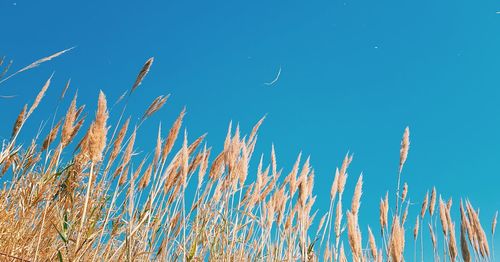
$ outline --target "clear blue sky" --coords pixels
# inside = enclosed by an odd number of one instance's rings
[[[494,212],[500,208],[500,137],[500,18],[498,1],[429,0],[413,1],[404,0],[358,1],[348,0],[304,1],[43,1],[4,0],[0,3],[2,22],[0,33],[0,54],[14,60],[13,68],[17,69],[37,59],[68,47],[77,46],[75,50],[41,67],[17,76],[0,86],[0,95],[19,95],[14,99],[0,100],[1,138],[9,137],[11,124],[23,104],[32,100],[48,76],[55,70],[54,83],[45,102],[31,122],[34,129],[54,107],[54,102],[66,80],[72,78],[70,94],[79,89],[79,100],[93,108],[99,89],[103,89],[112,101],[131,86],[140,67],[151,56],[155,57],[153,68],[135,96],[131,109],[141,114],[154,97],[161,94],[172,94],[165,108],[143,128],[140,144],[143,150],[151,150],[158,121],[168,127],[184,105],[188,110],[186,123],[191,139],[208,131],[208,143],[220,149],[229,121],[239,122],[246,132],[262,115],[269,114],[260,132],[259,152],[269,152],[274,141],[279,163],[288,171],[299,152],[309,155],[316,172],[315,193],[319,195],[317,209],[326,210],[333,173],[348,150],[355,154],[347,186],[349,199],[359,173],[363,172],[365,183],[359,223],[378,229],[378,200],[386,191],[395,189],[401,135],[408,124],[411,129],[411,147],[403,178],[409,185],[411,198],[420,202],[426,190],[435,185],[445,198],[453,197],[455,208],[461,197],[469,197],[473,204],[481,208],[481,218],[488,227]],[[281,77],[272,88],[264,85],[274,78],[281,65]],[[410,216],[411,224],[414,220],[414,211]]]

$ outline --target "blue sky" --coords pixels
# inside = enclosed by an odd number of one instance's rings
[[[188,112],[186,123],[191,139],[208,131],[208,144],[220,149],[229,121],[239,122],[246,132],[264,114],[269,114],[261,130],[258,151],[268,153],[273,142],[276,147],[279,163],[288,171],[299,152],[311,156],[311,162],[316,171],[315,193],[319,195],[317,209],[326,210],[333,173],[347,151],[354,153],[347,194],[349,198],[359,173],[363,172],[365,182],[360,219],[361,224],[378,228],[378,198],[396,186],[400,139],[406,125],[411,127],[411,148],[402,179],[409,183],[411,198],[418,202],[434,184],[445,198],[453,197],[455,208],[461,197],[468,197],[475,206],[481,207],[481,218],[487,225],[500,205],[500,194],[497,189],[500,182],[500,102],[500,18],[498,1],[428,0],[417,1],[397,0],[367,1],[338,0],[318,1],[118,1],[37,1],[5,0],[0,3],[0,11],[3,22],[0,31],[0,54],[14,60],[13,68],[17,69],[42,57],[72,46],[77,48],[49,63],[15,77],[0,86],[0,95],[19,95],[11,100],[0,100],[2,123],[9,127],[0,129],[0,137],[9,137],[11,124],[24,103],[31,101],[50,74],[55,71],[54,83],[44,103],[30,124],[34,131],[45,116],[44,112],[51,112],[62,87],[68,78],[72,79],[71,95],[79,89],[79,101],[92,107],[101,88],[112,102],[131,86],[142,64],[151,56],[155,57],[153,68],[134,98],[130,109],[141,114],[153,99],[160,94],[172,94],[166,106],[143,128],[140,143],[143,150],[150,150],[154,142],[151,138],[159,121],[168,126],[185,105]],[[273,79],[281,66],[282,70],[279,80],[271,88],[263,84]]]

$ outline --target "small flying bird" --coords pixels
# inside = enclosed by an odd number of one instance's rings
[[[281,66],[280,66],[276,76],[275,77],[271,82],[268,82],[264,83],[265,85],[270,86],[274,85],[274,83],[276,83],[279,79],[281,72],[282,69]]]

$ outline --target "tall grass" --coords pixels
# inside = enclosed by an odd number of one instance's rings
[[[126,107],[130,96],[137,94],[154,61],[151,57],[143,66],[129,91],[114,104],[122,109],[116,124],[109,123],[110,107],[104,92],[98,94],[96,116],[87,116],[84,105],[79,105],[76,93],[63,116],[53,112],[51,128],[27,141],[19,141],[18,136],[51,85],[51,76],[45,83],[31,105],[24,105],[14,123],[11,138],[4,139],[0,154],[0,170],[5,182],[0,194],[0,261],[143,261],[149,260],[170,261],[199,261],[203,260],[228,261],[380,261],[429,260],[432,256],[436,260],[488,261],[492,259],[487,234],[480,221],[479,212],[468,200],[459,200],[460,218],[451,217],[452,201],[443,199],[435,188],[417,206],[410,202],[408,185],[404,183],[400,191],[404,167],[410,148],[410,129],[406,128],[403,135],[395,194],[387,194],[380,201],[379,225],[368,227],[359,223],[364,176],[358,176],[351,203],[343,197],[352,155],[347,154],[332,179],[328,210],[315,210],[314,173],[309,161],[300,155],[288,173],[279,167],[273,146],[270,155],[270,163],[265,163],[262,156],[255,174],[250,175],[249,163],[253,157],[259,129],[265,118],[256,123],[248,136],[230,124],[221,152],[215,152],[204,143],[205,135],[192,139],[182,125],[185,114],[183,110],[166,133],[160,125],[154,139],[156,144],[149,153],[136,153],[135,138],[142,135],[141,125],[162,108],[169,96],[157,97],[135,123],[127,115]],[[412,237],[414,246],[412,254],[404,251]],[[410,208],[418,209],[416,218],[408,218]],[[495,232],[496,218],[491,224],[491,240]],[[61,101],[69,89],[69,81],[62,91]],[[433,249],[424,251],[431,243]]]

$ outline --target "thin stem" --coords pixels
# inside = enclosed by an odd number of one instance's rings
[[[397,184],[396,199],[396,214],[398,213],[399,207],[399,203],[400,199],[399,195],[400,191],[400,184],[401,172],[402,171],[398,172],[398,180]]]
[[[80,230],[79,229],[76,245],[77,249],[78,248],[80,243],[81,235],[86,218],[86,214],[89,200],[90,196],[91,184],[92,184],[93,168],[94,164],[92,162],[90,168],[89,178],[86,195],[85,201],[84,203],[83,214],[81,219]]]

